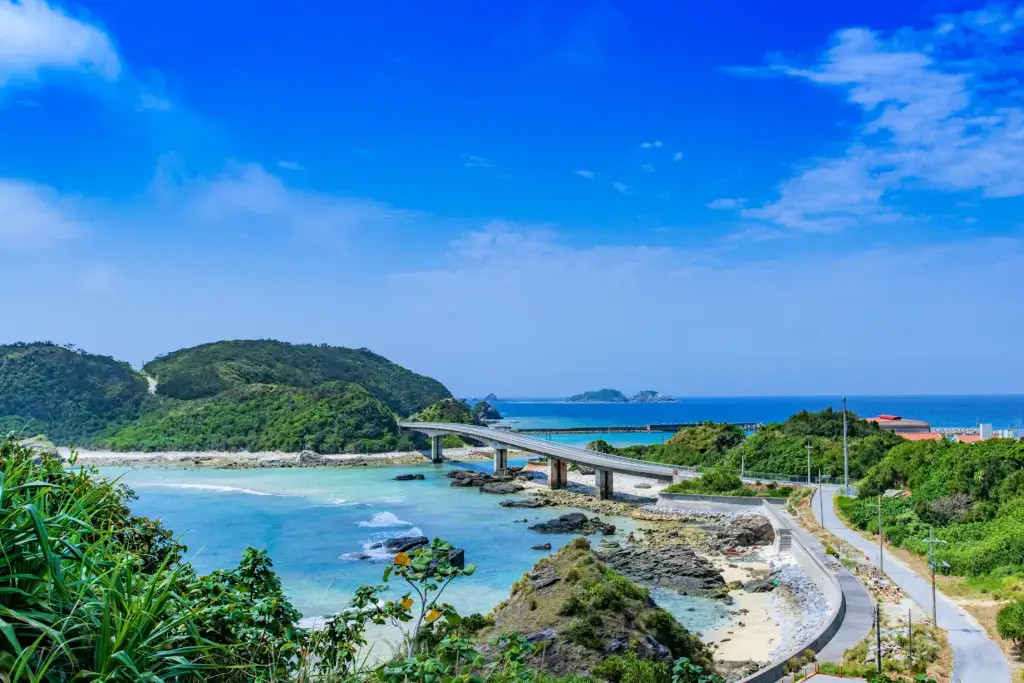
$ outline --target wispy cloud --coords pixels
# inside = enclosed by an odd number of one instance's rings
[[[578,170],[574,172],[581,177],[586,178],[584,179],[592,180],[596,179],[596,175],[593,171],[587,170]]]
[[[0,251],[17,251],[47,247],[57,242],[78,236],[82,233],[80,207],[77,200],[60,195],[53,188],[13,179],[0,179]]]
[[[35,80],[43,70],[73,70],[93,73],[109,81],[117,80],[122,70],[121,61],[108,35],[98,27],[69,16],[61,9],[42,0],[0,0],[0,87],[16,80]]]
[[[775,63],[768,67],[775,73],[841,91],[863,115],[863,125],[842,156],[809,161],[797,174],[782,183],[778,200],[744,210],[744,217],[791,230],[806,232],[829,231],[904,218],[897,207],[900,194],[920,188],[949,192],[976,191],[987,197],[1024,196],[1024,109],[1021,92],[1011,74],[1020,72],[1020,62],[1012,47],[1024,25],[1024,9],[991,4],[980,11],[938,17],[934,26],[924,30],[903,29],[890,34],[861,28],[841,30],[833,38],[832,46],[811,64]]]
[[[613,182],[612,186],[614,190],[622,194],[629,194],[629,187],[627,184],[620,182]]]
[[[492,169],[496,167],[492,162],[485,158],[473,155],[462,155],[463,165],[470,168]]]
[[[655,140],[653,141],[645,141],[641,143],[640,147],[644,149],[658,148],[663,147],[663,143],[659,140]]]
[[[151,92],[143,92],[139,97],[138,102],[136,106],[136,110],[141,111],[147,110],[156,111],[167,111],[172,108],[172,104],[169,100],[159,96]]]
[[[641,167],[642,170],[653,173],[655,171],[655,167],[653,165],[649,164],[642,164]]]
[[[745,201],[743,198],[719,198],[707,204],[707,207],[716,210],[735,210],[740,208],[744,205]]]
[[[294,171],[303,171],[307,168],[302,164],[298,162],[294,161],[281,160],[277,162],[278,167],[284,169]]]
[[[677,162],[681,161],[683,157],[683,153],[681,152],[675,152],[673,156],[673,161]]]

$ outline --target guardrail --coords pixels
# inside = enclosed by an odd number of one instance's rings
[[[802,643],[768,666],[741,680],[740,683],[775,683],[789,679],[785,670],[789,662],[797,658],[806,650],[816,653],[823,649],[841,627],[846,613],[846,599],[838,580],[815,554],[805,546],[787,519],[770,505],[766,504],[762,508],[775,529],[782,528],[789,529],[792,537],[791,552],[804,570],[820,588],[828,601],[831,608],[823,626],[813,637]]]

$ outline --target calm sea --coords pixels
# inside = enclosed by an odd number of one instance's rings
[[[518,428],[556,428],[576,426],[637,425],[707,421],[728,422],[766,422],[781,421],[802,410],[816,411],[831,407],[838,410],[843,406],[841,397],[812,396],[808,397],[682,397],[675,403],[597,404],[566,403],[558,400],[532,398],[499,400],[493,403],[505,419],[505,423]],[[1007,396],[851,396],[846,399],[849,410],[866,417],[882,414],[894,414],[909,418],[924,420],[936,427],[969,427],[981,422],[992,423],[995,428],[1011,427],[1024,418],[1024,395]],[[613,434],[603,437],[615,445],[662,442],[666,434]],[[560,435],[552,438],[563,443],[584,444],[598,437],[591,435]]]

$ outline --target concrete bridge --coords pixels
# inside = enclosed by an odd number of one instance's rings
[[[408,422],[398,422],[400,428],[425,434],[431,437],[432,462],[441,462],[443,436],[451,434],[483,442],[494,449],[494,471],[507,468],[509,447],[548,457],[548,485],[553,489],[565,488],[568,482],[568,465],[572,464],[588,466],[595,470],[595,483],[599,499],[611,499],[613,492],[613,473],[619,473],[675,482],[687,476],[686,469],[610,454],[599,453],[582,448],[543,440],[512,431],[482,426],[452,423]]]

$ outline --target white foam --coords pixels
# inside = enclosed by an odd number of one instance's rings
[[[220,485],[206,484],[189,484],[154,482],[145,482],[143,483],[133,483],[133,487],[175,488],[208,491],[223,493],[242,493],[250,495],[263,496],[273,496],[284,495],[253,490],[253,489]]]
[[[357,524],[362,527],[381,528],[392,528],[413,526],[410,523],[400,519],[391,512],[382,512],[374,515],[370,520],[361,521]]]

